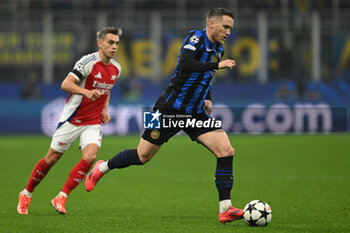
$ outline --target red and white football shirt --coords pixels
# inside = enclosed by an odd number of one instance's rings
[[[99,56],[98,52],[96,52],[82,57],[75,65],[73,70],[70,74],[74,75],[79,82],[78,85],[83,88],[90,90],[95,89],[101,92],[101,96],[95,101],[90,100],[83,95],[73,94],[69,94],[61,116],[59,125],[60,125],[67,121],[76,126],[85,125],[101,124],[101,114],[108,96],[116,81],[119,77],[121,72],[121,67],[119,63],[112,59],[109,65],[103,64]]]

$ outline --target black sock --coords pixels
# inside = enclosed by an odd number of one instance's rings
[[[217,158],[217,164],[215,178],[215,183],[218,190],[219,196],[219,201],[230,199],[231,199],[231,191],[233,184],[233,174],[232,170],[233,162],[233,156],[229,156],[227,157]]]
[[[129,167],[127,166],[134,165],[143,165],[143,164],[140,160],[136,149],[132,149],[128,150],[124,150],[119,153],[112,158],[113,159],[108,160],[108,165],[109,169],[122,168]]]

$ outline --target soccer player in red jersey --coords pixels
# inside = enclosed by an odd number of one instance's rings
[[[110,92],[121,72],[120,64],[113,59],[118,49],[121,29],[113,27],[107,27],[97,32],[97,39],[98,51],[94,53],[83,56],[75,65],[73,69],[67,76],[62,83],[61,88],[69,94],[56,130],[53,136],[50,147],[45,157],[38,161],[33,170],[24,190],[20,191],[17,209],[19,214],[28,214],[28,209],[34,189],[42,180],[51,168],[76,139],[79,137],[82,158],[74,167],[71,171],[66,182],[57,196],[51,200],[51,204],[60,214],[66,214],[65,204],[69,193],[84,179],[96,157],[102,142],[101,124],[106,124],[111,120],[108,111],[110,96]]]
[[[224,54],[224,48],[223,43],[229,36],[234,23],[234,17],[233,13],[223,8],[212,9],[208,14],[206,28],[202,30],[194,30],[188,33],[181,47],[178,58],[178,63],[173,76],[168,87],[159,97],[154,107],[153,119],[158,118],[163,113],[170,115],[190,115],[190,119],[198,122],[202,121],[210,120],[210,113],[212,109],[212,103],[210,93],[210,86],[217,70],[226,68],[231,69],[236,66],[236,61],[229,59],[221,60]],[[189,135],[192,140],[200,143],[211,151],[217,157],[217,164],[215,174],[215,182],[219,196],[219,222],[226,223],[243,218],[243,210],[233,207],[231,203],[231,190],[233,186],[233,162],[234,150],[224,130],[220,127],[191,127],[182,129],[177,127],[166,127],[157,129],[146,129],[144,132],[136,149],[123,150],[108,161],[98,161],[92,170],[87,176],[85,180],[85,189],[89,191],[93,190],[99,179],[110,170],[123,168],[133,165],[142,165],[148,162],[157,152],[161,146],[177,133],[182,130]]]

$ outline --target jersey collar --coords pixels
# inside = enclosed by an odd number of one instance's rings
[[[222,52],[221,49],[222,51],[221,47],[224,45],[221,45],[215,46],[209,39],[206,33],[206,29],[203,29],[204,39],[206,47],[206,49],[208,52],[212,50],[216,53],[218,52]]]

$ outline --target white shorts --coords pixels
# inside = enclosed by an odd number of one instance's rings
[[[58,128],[55,132],[52,138],[51,146],[50,147],[55,150],[59,152],[64,153],[71,145],[76,138],[80,137],[79,139],[80,143],[79,144],[81,150],[86,146],[93,143],[101,147],[102,140],[101,125],[91,125],[77,126],[73,125],[68,122],[66,122]]]

